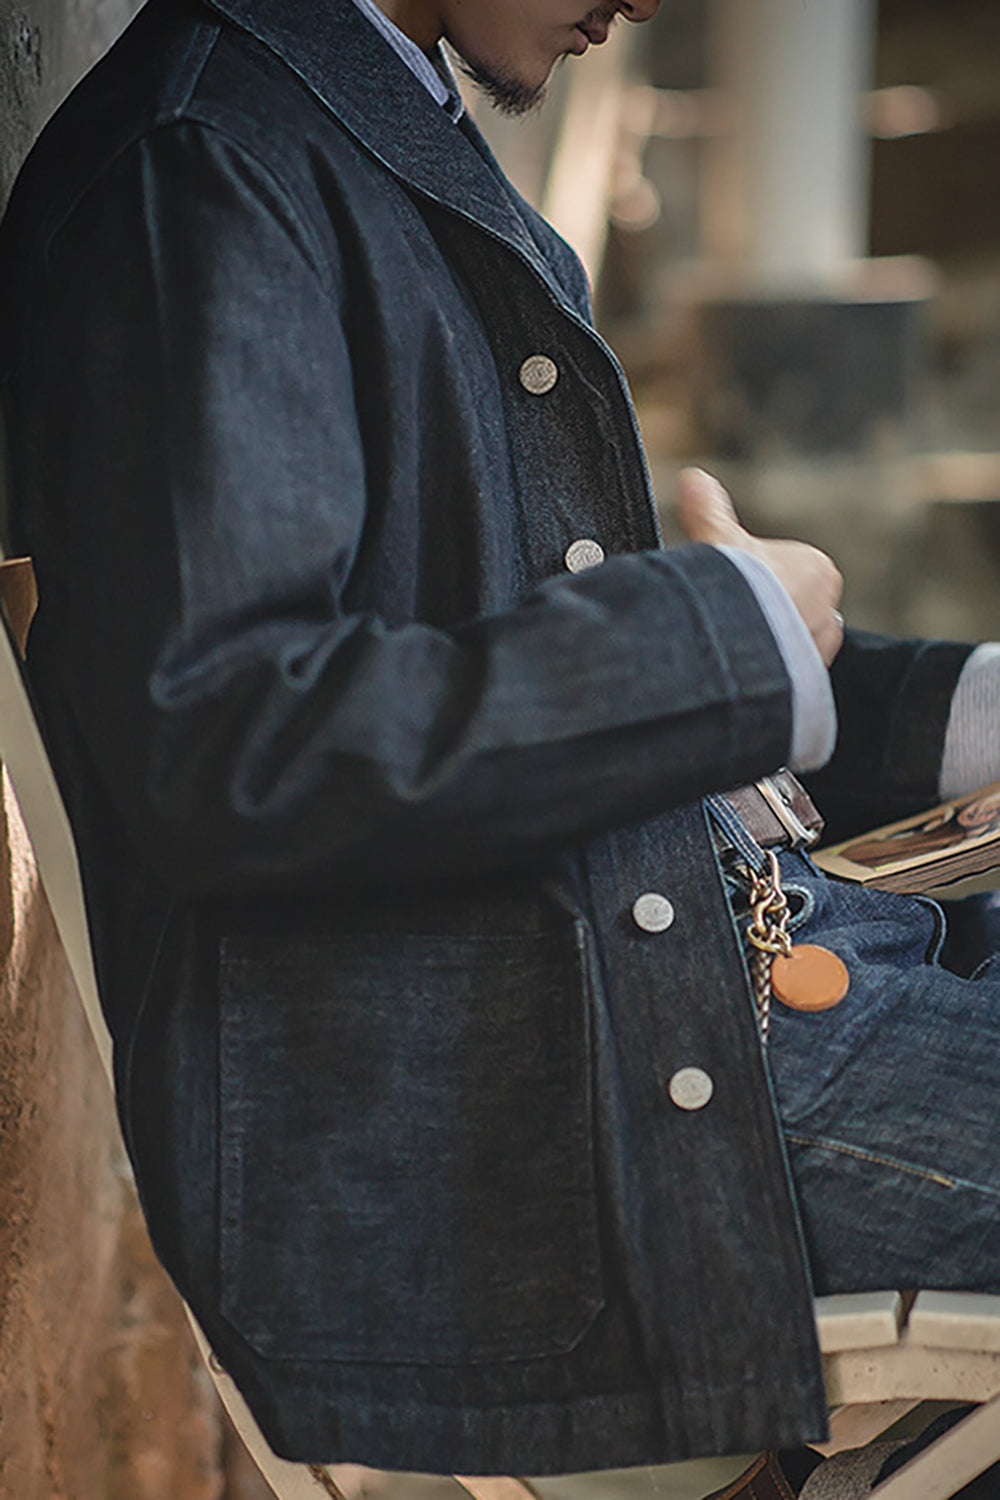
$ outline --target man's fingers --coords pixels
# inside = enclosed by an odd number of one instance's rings
[[[676,503],[676,510],[680,526],[688,540],[715,544],[746,545],[747,535],[741,526],[727,491],[716,479],[703,470],[696,468],[686,468],[679,474]]]
[[[743,529],[726,490],[715,478],[699,468],[686,468],[679,474],[676,507],[679,522],[689,541],[740,547],[766,564],[789,595],[827,666],[833,662],[843,642],[843,622],[837,610],[844,582],[833,561],[825,553],[806,543],[782,539],[760,539]]]
[[[837,609],[831,609],[828,618],[814,633],[814,641],[825,665],[830,668],[840,650],[844,639],[844,620],[842,615]]]

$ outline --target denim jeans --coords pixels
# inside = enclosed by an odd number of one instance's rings
[[[790,897],[795,941],[825,945],[843,959],[850,973],[850,992],[835,1008],[810,1015],[774,1001],[766,1052],[798,1199],[817,1294],[890,1287],[934,1287],[1000,1292],[1000,967],[971,950],[988,946],[998,911],[994,900],[956,904],[956,932],[949,936],[946,911],[932,900],[874,891],[828,879],[800,852],[781,856],[782,881]]]

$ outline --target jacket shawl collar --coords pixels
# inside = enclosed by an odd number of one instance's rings
[[[282,59],[365,148],[405,184],[472,221],[507,244],[531,265],[564,307],[564,297],[517,211],[511,189],[477,128],[466,118],[456,126],[351,0],[207,0],[215,10],[259,40]]]

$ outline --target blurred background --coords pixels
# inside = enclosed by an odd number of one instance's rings
[[[848,576],[845,612],[852,623],[890,630],[977,639],[1000,634],[1000,202],[1000,7],[995,0],[664,0],[655,21],[639,28],[620,24],[608,45],[560,69],[542,112],[525,122],[502,119],[474,101],[472,107],[509,174],[584,256],[594,284],[600,328],[622,358],[634,386],[667,536],[676,470],[699,462],[725,479],[747,524],[769,534],[801,536],[831,550]]]

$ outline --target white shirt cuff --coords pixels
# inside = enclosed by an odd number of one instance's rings
[[[802,618],[789,595],[772,570],[760,559],[738,548],[720,545],[719,550],[738,568],[752,590],[779,647],[792,687],[793,728],[789,764],[794,772],[816,770],[828,761],[834,750],[837,732],[836,710],[829,673]]]
[[[1000,643],[986,643],[976,648],[967,659],[953,695],[945,739],[940,776],[939,792],[943,800],[959,796],[1000,778]]]

